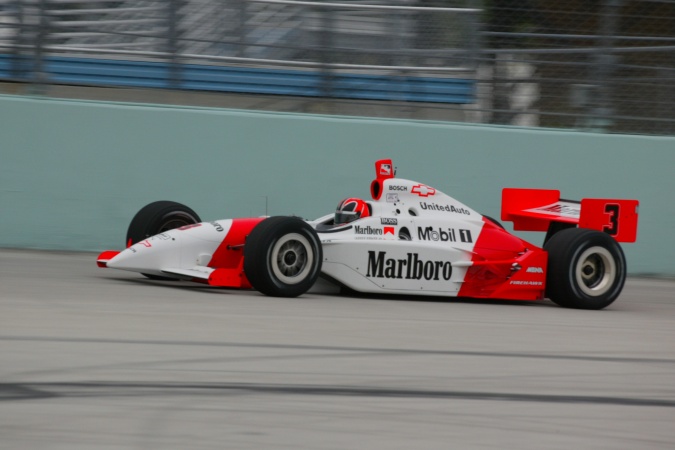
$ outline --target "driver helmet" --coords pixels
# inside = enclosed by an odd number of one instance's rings
[[[366,202],[358,198],[347,198],[339,202],[336,210],[334,224],[337,225],[349,223],[358,219],[370,216],[369,208]]]

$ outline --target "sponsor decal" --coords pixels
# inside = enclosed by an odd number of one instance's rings
[[[396,225],[398,224],[396,218],[381,218],[381,224],[384,225]]]
[[[412,187],[411,193],[415,194],[421,197],[426,197],[435,195],[436,191],[435,188],[422,184],[419,184]]]
[[[430,210],[443,211],[461,214],[470,215],[470,211],[464,208],[458,208],[453,205],[446,205],[435,203],[420,202],[420,207],[425,210]]]
[[[574,218],[579,217],[580,213],[580,204],[573,204],[555,203],[553,204],[528,210],[526,211],[532,212],[536,212],[544,214],[556,215],[565,217],[569,217]]]
[[[531,286],[542,286],[544,282],[538,281],[510,281],[511,286],[512,285]]]
[[[386,202],[391,203],[398,203],[399,201],[398,194],[396,193],[387,193],[386,196]]]
[[[543,274],[544,272],[542,267],[537,267],[531,266],[533,267],[529,267],[526,269],[526,273],[539,273]]]
[[[224,230],[224,229],[219,223],[214,221],[215,222],[208,222],[219,232],[223,232]]]
[[[386,235],[388,234],[395,235],[395,228],[393,227],[389,227],[385,226],[383,230],[384,230],[384,234]]]
[[[465,229],[461,229],[459,230],[460,234],[460,238],[461,242],[468,243],[473,243],[470,230]]]
[[[380,175],[388,176],[391,175],[391,165],[389,164],[382,164],[380,167]]]
[[[365,227],[356,225],[358,226],[354,226],[355,234],[364,235],[383,235],[383,230],[379,228],[374,228],[370,226],[365,226]]]
[[[418,240],[426,240],[448,242],[452,242],[473,243],[471,231],[467,229],[462,229],[456,230],[453,228],[442,229],[441,227],[435,230],[430,226],[425,228],[418,228]]]
[[[390,191],[400,191],[407,192],[408,188],[407,186],[394,185],[390,185],[389,188]]]
[[[407,253],[405,258],[387,258],[385,251],[368,251],[368,263],[366,276],[373,278],[431,280],[450,280],[452,273],[452,266],[449,261],[431,260],[424,260],[419,258],[419,254],[415,253]]]
[[[152,247],[152,245],[149,240],[145,240],[138,243],[148,248]]]
[[[193,228],[199,227],[203,224],[199,223],[196,223],[198,224],[191,224],[183,226],[179,228],[176,229],[182,231],[187,230]]]

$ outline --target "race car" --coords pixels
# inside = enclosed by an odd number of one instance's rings
[[[626,276],[626,260],[619,242],[635,242],[637,233],[638,201],[618,199],[586,199],[575,201],[561,199],[558,190],[505,188],[502,192],[501,221],[513,221],[514,229],[546,232],[542,248],[510,233],[496,220],[482,214],[429,185],[396,177],[392,159],[375,162],[376,177],[370,184],[371,199],[348,198],[340,202],[336,211],[314,220],[306,220],[292,216],[223,219],[203,222],[192,208],[172,201],[158,201],[143,207],[132,220],[127,231],[127,248],[122,251],[104,251],[97,259],[98,266],[137,272],[151,279],[191,281],[229,288],[255,289],[269,296],[292,297],[304,294],[321,278],[348,292],[383,294],[534,301],[549,298],[560,306],[584,309],[601,309],[612,303],[622,291]]]

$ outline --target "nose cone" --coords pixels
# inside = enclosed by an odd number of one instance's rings
[[[107,267],[123,270],[138,272],[155,275],[162,275],[161,268],[177,267],[180,254],[178,250],[178,240],[174,233],[162,233],[137,243],[121,252],[107,263]]]

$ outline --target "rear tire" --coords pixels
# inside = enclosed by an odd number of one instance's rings
[[[548,254],[548,262],[546,296],[560,306],[581,309],[602,309],[611,304],[621,293],[626,277],[626,266],[625,257],[619,244],[608,234],[589,229],[571,228],[560,231],[552,236],[544,247]]]
[[[158,201],[149,204],[139,210],[132,220],[128,228],[126,239],[126,246],[128,247],[134,244],[150,237],[172,229],[201,222],[200,217],[190,208],[180,203],[169,201]],[[142,274],[148,278],[155,280],[175,280],[174,278],[164,277],[154,275]]]
[[[311,226],[300,218],[279,216],[266,219],[258,224],[251,232],[246,241],[244,248],[244,271],[252,286],[257,290],[269,296],[284,297],[296,297],[305,293],[314,285],[320,273],[322,262],[322,247],[317,234]]]

